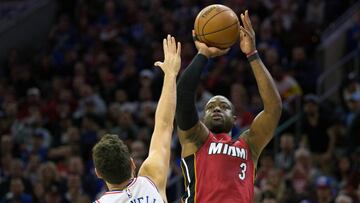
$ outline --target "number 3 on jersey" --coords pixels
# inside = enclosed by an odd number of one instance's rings
[[[245,163],[241,163],[240,166],[240,170],[239,177],[242,181],[243,180],[245,179],[246,169],[246,164]]]

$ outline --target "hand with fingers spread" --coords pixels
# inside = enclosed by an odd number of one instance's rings
[[[163,40],[164,62],[162,62],[158,61],[154,63],[154,65],[160,67],[163,71],[165,75],[177,75],[180,69],[181,64],[181,60],[180,56],[181,52],[181,43],[179,42],[176,43],[174,36],[168,35],[167,34],[167,38],[163,39]]]
[[[246,10],[244,15],[243,12],[240,16],[242,22],[242,26],[240,26],[240,47],[243,53],[247,55],[251,54],[252,53],[256,50],[255,35],[254,29],[253,28],[249,17],[248,10]]]
[[[214,47],[208,47],[205,43],[201,42],[200,41],[196,39],[195,31],[193,30],[192,29],[192,33],[195,45],[199,53],[207,57],[207,58],[211,58],[223,55],[227,53],[230,49],[231,48],[225,49],[221,49]]]

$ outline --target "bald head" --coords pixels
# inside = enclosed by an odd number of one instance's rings
[[[229,99],[221,95],[217,95],[213,96],[212,98],[210,98],[205,107],[206,110],[206,107],[210,104],[217,102],[221,102],[226,103],[231,107],[231,109],[233,112],[234,114],[234,110],[233,105]]]
[[[225,97],[224,96],[216,95],[209,100],[205,107],[204,121],[205,125],[209,128],[209,130],[215,133],[229,133],[233,126],[235,121],[234,110],[232,103]]]

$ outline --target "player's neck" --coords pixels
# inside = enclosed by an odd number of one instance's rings
[[[132,177],[127,180],[119,184],[114,184],[106,183],[109,190],[110,191],[120,191],[125,189],[129,186],[133,179],[133,177]]]

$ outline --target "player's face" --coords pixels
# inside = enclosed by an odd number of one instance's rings
[[[205,111],[204,120],[205,124],[209,129],[211,131],[215,133],[227,133],[230,131],[233,126],[235,118],[233,114],[233,110],[231,102],[226,98],[222,96],[215,96],[209,100],[205,107]]]

